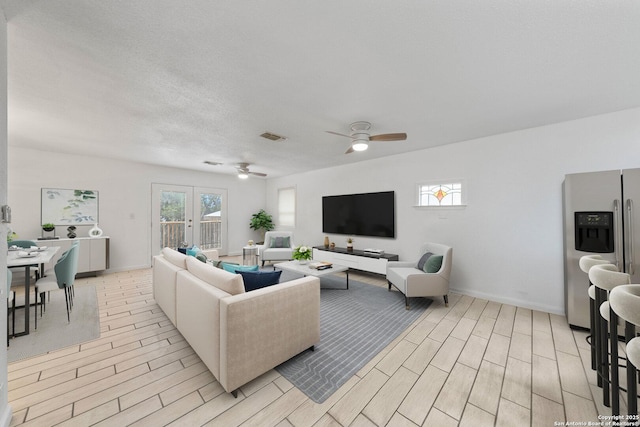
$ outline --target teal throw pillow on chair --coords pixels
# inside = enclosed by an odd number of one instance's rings
[[[440,256],[432,255],[427,261],[425,264],[424,271],[427,273],[437,273],[440,269],[442,264],[443,258],[443,256]]]
[[[290,237],[288,236],[280,236],[276,237],[272,237],[271,240],[270,244],[270,248],[288,248],[291,246],[290,243]]]

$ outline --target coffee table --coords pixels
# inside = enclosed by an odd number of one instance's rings
[[[310,267],[309,263],[305,264],[301,264],[297,261],[288,261],[274,264],[274,269],[278,268],[284,271],[287,271],[299,274],[305,276],[321,277],[342,272],[346,273],[346,290],[349,290],[349,267],[333,264],[331,268],[320,270]]]

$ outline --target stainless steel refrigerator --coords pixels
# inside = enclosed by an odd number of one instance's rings
[[[578,267],[579,259],[584,255],[597,254],[617,265],[619,270],[631,274],[633,283],[640,283],[640,169],[619,170],[566,175],[563,187],[564,206],[565,294],[565,308],[568,321],[571,327],[589,328],[589,315],[588,276]]]

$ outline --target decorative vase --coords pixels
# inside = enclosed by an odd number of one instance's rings
[[[329,238],[330,237],[326,236],[324,238],[324,246],[325,248],[329,248],[330,244]]]
[[[94,224],[93,228],[90,229],[88,233],[89,235],[89,237],[96,238],[102,236],[103,232],[98,226],[97,222],[96,224]]]
[[[301,259],[299,261],[298,259],[298,264],[303,265],[307,264],[310,261]]]
[[[72,225],[73,226],[69,226],[67,229],[68,232],[67,237],[72,239],[77,237],[76,232],[76,227]]]
[[[333,249],[335,249],[335,243],[333,242],[330,243],[330,248]]]

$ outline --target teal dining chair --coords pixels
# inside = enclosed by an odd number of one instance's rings
[[[64,290],[67,312],[68,321],[70,322],[70,311],[72,307],[71,288],[73,285],[77,271],[78,255],[79,247],[75,244],[63,254],[54,266],[54,274],[46,276],[36,282],[36,293],[40,295],[41,311],[45,302],[44,293],[60,289]],[[46,312],[46,304],[44,308]]]
[[[20,248],[24,248],[28,249],[33,246],[37,246],[37,242],[30,240],[13,240],[8,242],[8,246],[10,247],[12,246],[16,246]]]

